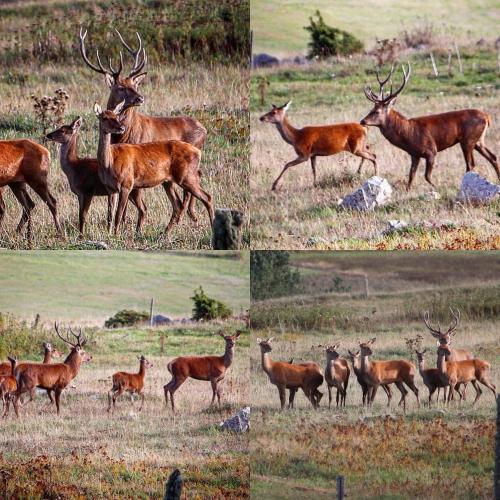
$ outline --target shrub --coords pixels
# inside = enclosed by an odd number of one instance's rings
[[[200,285],[199,289],[195,290],[192,299],[194,303],[193,314],[193,319],[197,321],[219,319],[226,319],[232,315],[232,310],[222,302],[207,296]]]
[[[112,317],[105,321],[105,328],[116,328],[130,326],[134,326],[145,322],[149,320],[149,314],[146,312],[140,312],[132,310],[121,310]]]
[[[321,14],[318,9],[315,15],[317,19],[310,17],[310,25],[303,28],[310,33],[311,40],[308,45],[309,49],[308,56],[309,59],[317,58],[322,59],[334,56],[345,56],[357,53],[363,50],[363,43],[353,35],[347,32],[327,25],[324,21]]]

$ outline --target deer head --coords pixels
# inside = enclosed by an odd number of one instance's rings
[[[125,101],[120,101],[113,110],[102,110],[101,106],[96,102],[94,106],[94,111],[99,120],[101,130],[107,134],[122,134],[125,132],[125,128],[122,123],[120,119],[120,115],[125,105]]]
[[[272,110],[265,114],[260,117],[260,121],[264,122],[273,123],[281,123],[285,116],[292,101],[290,99],[287,103],[280,107],[278,107],[272,104]]]
[[[334,360],[339,358],[338,347],[339,349],[340,343],[337,343],[337,344],[326,346],[325,351],[327,361],[328,360]]]
[[[348,358],[352,361],[350,362],[355,363],[356,359],[358,359],[360,355],[360,350],[354,352],[348,349],[347,351],[348,353]]]
[[[374,103],[373,109],[361,120],[360,125],[382,127],[385,125],[389,110],[395,102],[398,95],[404,88],[409,79],[411,72],[411,67],[409,61],[407,69],[402,64],[402,68],[404,79],[400,87],[395,91],[393,92],[392,77],[395,67],[392,65],[389,75],[382,81],[378,69],[376,75],[379,86],[379,91],[377,95],[369,85],[365,87],[364,92],[367,99]],[[384,90],[384,87],[388,82],[390,82],[390,90],[387,94]]]
[[[372,338],[372,339],[366,342],[359,343],[360,351],[361,355],[364,356],[369,356],[373,354],[373,350],[371,348],[376,341],[376,338]]]
[[[242,331],[238,331],[233,335],[225,335],[224,332],[220,331],[217,333],[224,339],[226,343],[226,347],[227,347],[231,348],[235,346],[236,341],[240,335]]]
[[[419,349],[415,349],[415,351],[417,358],[418,362],[423,362],[424,360],[424,356],[427,351],[427,348],[426,348],[422,351],[417,350]]]
[[[53,347],[51,343],[47,342],[43,342],[43,347],[45,352],[47,352],[51,353],[52,357],[59,358],[63,355],[62,354],[60,351]]]
[[[78,117],[69,125],[64,125],[50,133],[46,135],[47,139],[57,143],[64,144],[70,142],[73,136],[78,133],[83,121],[82,117]]]
[[[55,330],[58,337],[65,343],[71,347],[70,356],[75,355],[83,362],[88,362],[92,360],[92,356],[85,352],[84,347],[87,343],[87,339],[83,333],[82,328],[80,328],[77,335],[69,326],[65,336],[60,333],[59,328],[57,323],[54,323]],[[70,334],[74,340],[75,341],[70,341]]]
[[[141,355],[138,359],[140,362],[141,366],[142,366],[145,368],[152,368],[153,366],[153,365],[150,361],[145,358],[145,356]]]
[[[272,351],[272,347],[271,343],[274,339],[274,337],[271,337],[266,340],[258,338],[257,337],[257,342],[259,345],[262,353],[267,353]]]
[[[423,315],[423,320],[425,325],[429,330],[432,336],[437,339],[439,344],[442,345],[450,344],[453,337],[456,333],[456,330],[459,324],[460,318],[460,311],[457,309],[456,313],[450,306],[450,311],[452,315],[453,319],[449,327],[445,332],[441,331],[441,327],[439,321],[437,328],[431,327],[429,317],[429,312],[425,311]]]
[[[107,107],[111,109],[115,108],[117,104],[123,101],[125,102],[123,110],[136,106],[141,106],[144,102],[144,98],[138,91],[138,87],[147,73],[142,71],[146,64],[147,58],[140,35],[136,33],[138,39],[139,45],[136,50],[132,49],[124,40],[119,31],[115,29],[121,42],[127,51],[133,57],[133,67],[129,74],[125,77],[121,76],[123,68],[123,56],[121,50],[118,68],[119,69],[115,70],[110,59],[107,69],[102,64],[98,49],[96,52],[97,66],[90,61],[87,55],[85,45],[85,39],[87,35],[87,31],[80,30],[79,37],[81,54],[84,61],[93,71],[104,75],[107,84],[110,89]]]

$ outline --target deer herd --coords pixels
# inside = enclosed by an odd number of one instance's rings
[[[402,405],[405,413],[408,389],[414,393],[418,407],[420,407],[419,390],[416,385],[417,370],[414,364],[405,359],[373,360],[375,338],[365,342],[359,342],[359,350],[347,350],[347,359],[338,354],[339,343],[323,347],[326,355],[326,364],[324,370],[316,363],[311,361],[294,365],[292,358],[289,362],[272,361],[271,356],[273,338],[263,339],[257,338],[260,347],[262,369],[267,375],[270,382],[278,388],[281,410],[286,406],[286,389],[290,390],[288,408],[293,408],[294,395],[300,388],[314,408],[318,407],[323,394],[318,390],[325,381],[327,386],[329,395],[329,409],[332,403],[332,388],[336,389],[336,407],[345,407],[347,392],[351,370],[350,364],[362,391],[362,404],[372,406],[378,389],[381,386],[387,396],[387,405],[390,406],[392,395],[391,385],[394,384],[401,394],[398,406]],[[444,392],[444,400],[448,405],[456,394],[460,401],[465,401],[467,384],[471,383],[476,391],[473,406],[482,394],[481,384],[491,390],[496,398],[496,386],[491,382],[489,362],[476,358],[468,350],[451,348],[459,321],[460,313],[450,308],[453,318],[452,322],[447,330],[443,332],[439,323],[437,328],[431,326],[428,312],[424,313],[423,319],[425,325],[437,342],[437,355],[436,368],[425,368],[425,354],[427,350],[414,349],[418,362],[418,372],[428,390],[428,403],[431,408],[433,394],[442,388]]]
[[[385,138],[393,145],[407,152],[411,158],[411,164],[407,186],[407,192],[411,188],[420,160],[424,159],[426,163],[424,176],[426,181],[435,188],[431,178],[436,154],[459,143],[464,156],[467,172],[476,167],[473,155],[474,150],[484,157],[493,167],[500,181],[500,172],[497,157],[485,144],[485,135],[492,122],[491,115],[477,109],[466,109],[408,119],[393,108],[397,98],[408,82],[412,70],[409,62],[407,69],[402,65],[404,80],[397,90],[393,91],[392,76],[394,72],[394,64],[385,80],[381,79],[378,69],[376,75],[380,90],[376,94],[369,85],[364,90],[366,98],[374,104],[373,109],[358,123],[354,122],[320,126],[307,126],[299,129],[292,125],[286,115],[291,101],[280,107],[273,105],[271,110],[260,117],[260,121],[274,124],[284,141],[293,146],[298,157],[286,164],[272,185],[272,191],[276,190],[282,177],[289,168],[310,160],[314,184],[316,186],[316,156],[330,156],[344,151],[362,158],[358,170],[359,175],[365,158],[373,163],[376,176],[378,172],[376,155],[370,151],[367,142],[367,127],[377,127]],[[383,87],[390,82],[390,91],[386,92]]]
[[[60,144],[60,166],[68,180],[71,191],[77,196],[79,205],[79,234],[83,234],[87,213],[94,196],[108,196],[108,231],[113,227],[116,235],[124,220],[128,200],[132,201],[138,212],[136,233],[140,233],[145,219],[147,208],[143,200],[142,190],[162,185],[172,207],[172,214],[165,230],[166,235],[180,222],[186,210],[195,223],[198,219],[195,210],[196,198],[205,206],[211,225],[214,218],[213,198],[201,186],[201,153],[208,131],[196,120],[187,116],[163,117],[149,116],[136,111],[145,101],[138,88],[147,74],[144,69],[148,59],[140,36],[137,32],[138,44],[136,50],[127,44],[119,32],[115,30],[123,46],[134,62],[128,76],[123,75],[123,55],[121,51],[117,69],[109,62],[108,68],[104,67],[97,49],[96,52],[97,65],[90,61],[85,48],[86,31],[80,30],[79,41],[81,55],[87,66],[104,77],[110,92],[105,111],[96,103],[93,109],[99,121],[99,142],[95,158],[81,158],[78,154],[78,138],[82,123],[81,116],[47,135],[46,139]],[[4,216],[6,207],[2,194],[3,187],[8,186],[22,207],[22,216],[16,230],[20,233],[27,222],[27,237],[32,238],[31,213],[35,205],[27,190],[29,185],[47,205],[52,214],[57,234],[62,238],[66,237],[58,217],[57,201],[51,193],[48,184],[50,157],[47,148],[28,139],[0,141],[0,225]],[[182,199],[178,194],[176,185],[183,191]]]
[[[19,363],[15,357],[8,356],[8,362],[0,363],[0,394],[3,404],[3,417],[7,416],[12,402],[16,416],[19,417],[19,407],[33,401],[36,389],[41,389],[46,391],[50,401],[49,406],[55,403],[57,414],[60,415],[60,399],[63,390],[68,387],[78,374],[81,364],[92,361],[92,356],[84,350],[87,340],[81,329],[76,334],[70,327],[63,336],[56,322],[54,326],[57,336],[71,349],[62,363],[52,363],[52,359],[61,357],[62,353],[56,349],[49,343],[44,343],[44,357],[42,363],[27,362]],[[172,410],[175,414],[174,393],[188,378],[210,382],[212,389],[212,406],[217,396],[219,409],[221,409],[222,384],[227,371],[232,365],[236,341],[242,332],[238,331],[233,335],[226,335],[221,330],[217,333],[225,340],[225,350],[222,356],[180,356],[169,362],[167,367],[172,379],[163,387],[166,407],[170,396]],[[140,412],[143,408],[145,397],[144,391],[146,371],[154,365],[143,356],[139,356],[139,369],[138,373],[118,372],[112,375],[112,386],[108,394],[108,402],[107,413],[113,413],[117,399],[124,393],[128,393],[133,404],[135,395],[141,398]],[[30,397],[29,401],[23,402],[22,397],[28,393]]]

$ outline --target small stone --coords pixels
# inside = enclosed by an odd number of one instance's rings
[[[441,195],[438,192],[434,191],[430,191],[425,193],[419,196],[419,199],[424,200],[437,200],[441,199]]]
[[[362,187],[345,197],[342,201],[341,206],[347,209],[362,211],[373,211],[375,208],[383,206],[390,200],[392,193],[392,188],[386,179],[376,176],[374,176],[363,183]]]
[[[240,433],[249,431],[250,427],[250,421],[249,423],[250,415],[250,407],[246,407],[241,410],[234,416],[220,423],[219,426],[221,430],[228,430]]]
[[[462,203],[469,203],[475,205],[487,204],[497,198],[500,192],[500,186],[489,182],[489,181],[475,172],[467,172],[462,179],[461,187],[456,200]]]

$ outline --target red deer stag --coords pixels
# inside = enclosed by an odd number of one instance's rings
[[[472,359],[460,361],[446,361],[446,357],[451,355],[451,349],[448,344],[438,346],[437,350],[438,356],[438,367],[439,373],[443,382],[448,384],[449,388],[448,393],[448,405],[451,399],[451,395],[454,389],[460,396],[460,402],[463,397],[458,388],[460,383],[465,384],[471,381],[476,391],[476,396],[473,405],[477,402],[482,393],[481,387],[476,383],[479,382],[489,388],[493,393],[496,400],[496,386],[490,381],[490,370],[491,366],[488,362],[478,359]]]
[[[446,401],[446,388],[450,385],[443,381],[437,368],[425,368],[425,358],[424,356],[427,351],[427,348],[422,351],[415,350],[417,357],[418,364],[419,368],[419,372],[425,385],[428,389],[429,393],[429,407],[431,407],[432,397],[435,391],[441,388],[445,389],[444,390],[444,401]],[[438,391],[437,402],[439,402],[439,393]]]
[[[139,410],[140,412],[143,408],[145,396],[143,392],[146,369],[153,367],[153,364],[148,361],[144,356],[138,357],[140,364],[139,371],[138,373],[118,372],[112,376],[113,384],[112,388],[108,394],[108,407],[107,411],[110,412],[112,405],[114,411],[116,401],[123,392],[129,392],[133,404],[133,394],[141,395],[141,406]]]
[[[9,412],[10,402],[14,395],[17,389],[17,383],[16,378],[14,375],[16,367],[17,359],[8,356],[10,368],[10,374],[8,375],[0,376],[0,396],[2,400],[3,404],[3,413],[2,417],[6,417]],[[15,411],[17,417],[18,415],[18,410],[15,405]]]
[[[235,345],[237,340],[241,333],[239,331],[234,335],[225,335],[221,330],[218,334],[225,340],[225,353],[221,356],[184,356],[176,358],[168,363],[167,368],[173,378],[164,387],[165,402],[168,408],[168,395],[170,395],[172,409],[175,413],[174,400],[174,394],[177,390],[188,378],[192,378],[196,380],[210,381],[212,388],[212,398],[211,405],[213,405],[217,395],[219,408],[221,408],[222,382],[224,379],[227,371],[233,362]]]
[[[30,392],[37,387],[47,390],[47,392],[54,392],[58,416],[60,412],[60,397],[62,392],[78,374],[82,362],[88,362],[92,360],[92,356],[84,351],[84,347],[87,341],[81,329],[77,335],[70,328],[65,337],[61,335],[57,324],[55,324],[55,330],[59,338],[71,347],[70,353],[66,358],[63,363],[47,364],[25,363],[26,367],[21,373],[16,373],[18,387],[15,394],[14,401],[14,406],[16,409],[20,397],[25,393]],[[74,342],[69,339],[69,332],[73,336]]]
[[[310,159],[313,176],[314,186],[316,186],[316,156],[331,156],[343,151],[349,152],[362,158],[357,172],[360,174],[364,160],[367,159],[373,163],[375,172],[377,174],[376,156],[369,151],[366,143],[367,137],[367,132],[366,128],[357,123],[344,123],[321,126],[309,126],[298,129],[292,126],[286,115],[291,101],[280,107],[273,105],[272,110],[260,117],[260,121],[275,124],[283,140],[294,147],[297,158],[287,163],[273,184],[271,189],[276,190],[281,178],[290,167],[303,163]]]
[[[207,210],[211,225],[214,218],[214,210],[211,196],[200,187],[199,165],[201,156],[200,150],[185,142],[174,140],[163,142],[153,142],[141,144],[111,144],[111,133],[123,133],[125,129],[120,120],[119,116],[124,104],[123,100],[115,109],[102,111],[101,107],[96,103],[94,107],[95,114],[99,118],[98,173],[102,182],[110,191],[119,193],[119,200],[115,223],[115,235],[123,219],[126,205],[131,191],[135,188],[152,188],[162,183],[165,188],[165,181],[174,181],[185,190],[182,207],[173,199],[174,209],[170,220],[166,228],[166,234],[179,221],[186,206],[188,193],[201,200]]]
[[[50,162],[49,151],[44,147],[28,139],[0,141],[0,224],[5,214],[5,203],[2,197],[2,188],[8,185],[21,205],[23,210],[22,216],[16,230],[20,233],[26,222],[28,223],[27,236],[31,240],[31,212],[35,205],[26,190],[26,184],[31,187],[47,205],[52,214],[57,233],[60,238],[65,238],[58,217],[56,200],[49,191],[48,182],[48,174]]]
[[[484,139],[487,130],[491,123],[491,117],[485,112],[475,109],[460,110],[408,119],[392,108],[398,96],[408,82],[411,71],[410,62],[407,70],[402,66],[404,79],[400,87],[393,93],[391,80],[394,69],[393,65],[387,78],[382,81],[377,71],[377,78],[380,89],[377,95],[368,85],[364,90],[366,98],[374,103],[374,107],[366,117],[361,120],[361,125],[378,127],[385,138],[393,145],[407,152],[411,157],[411,165],[407,187],[409,192],[421,158],[426,160],[425,176],[426,181],[433,186],[431,176],[436,154],[459,143],[462,149],[468,171],[475,167],[473,155],[473,150],[477,151],[492,164],[500,181],[500,172],[496,156],[485,146]],[[391,82],[390,92],[386,95],[384,89],[385,83]]]
[[[158,141],[177,140],[189,143],[199,149],[203,148],[206,139],[207,131],[198,121],[187,116],[163,117],[148,116],[137,111],[138,107],[144,103],[144,98],[137,89],[147,73],[143,72],[147,59],[140,35],[136,33],[140,45],[137,50],[132,49],[124,40],[119,31],[115,30],[125,48],[132,56],[134,61],[132,69],[126,78],[122,76],[123,63],[121,51],[118,69],[116,71],[110,64],[109,69],[105,69],[100,59],[98,50],[96,51],[97,61],[97,66],[92,63],[87,56],[85,46],[85,39],[88,32],[81,29],[79,37],[80,41],[80,52],[85,63],[94,71],[103,75],[110,90],[107,106],[107,110],[113,110],[120,102],[125,101],[125,105],[120,113],[120,119],[125,129],[122,134],[113,134],[111,138],[111,144],[120,143],[139,144]],[[174,210],[179,202],[178,196],[170,181],[165,181],[165,189]],[[195,198],[190,198],[188,213],[196,223],[197,217],[194,211]]]
[[[405,360],[374,361],[370,360],[370,356],[374,353],[371,347],[376,342],[376,337],[369,341],[359,344],[361,355],[361,374],[366,384],[372,388],[369,404],[373,403],[377,390],[380,385],[393,383],[406,384],[415,395],[417,400],[418,405],[420,408],[419,393],[414,381],[415,375],[415,366],[411,363]],[[403,408],[406,413],[406,393],[402,393],[402,398]]]
[[[108,196],[108,231],[110,231],[115,208],[117,195],[109,193],[107,189],[102,183],[98,175],[98,162],[96,158],[78,158],[78,135],[83,119],[79,117],[69,125],[64,125],[46,136],[49,140],[61,144],[60,155],[60,165],[68,180],[72,192],[78,197],[79,205],[79,231],[82,236],[88,210],[94,196]],[[138,216],[136,232],[140,233],[146,213],[146,207],[143,201],[141,190],[133,189],[130,194],[130,199],[138,211]]]
[[[292,390],[294,396],[299,387],[304,393],[314,407],[317,408],[319,403],[318,393],[322,395],[317,389],[323,384],[323,375],[319,366],[315,363],[306,363],[295,365],[284,362],[274,362],[271,358],[269,353],[273,350],[271,344],[273,337],[266,340],[256,339],[261,349],[261,357],[262,367],[264,371],[268,376],[271,383],[277,386],[279,394],[282,411],[286,403],[286,389],[290,389],[290,407],[293,407],[293,403]]]
[[[336,387],[336,405],[339,406],[339,395],[340,397],[340,406],[345,408],[347,390],[350,374],[350,369],[347,360],[341,357],[338,352],[339,344],[338,342],[336,345],[326,346],[325,350],[326,358],[326,363],[324,375],[325,381],[327,383],[329,395],[329,408],[331,408],[332,394],[332,387]]]

